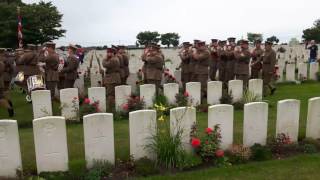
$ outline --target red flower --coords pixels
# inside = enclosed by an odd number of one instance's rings
[[[191,143],[192,147],[196,148],[200,146],[200,139],[196,138],[192,138],[192,139]]]
[[[85,98],[84,101],[85,104],[90,104],[90,99],[89,98]]]
[[[129,107],[127,103],[126,103],[122,105],[122,109],[124,110],[128,110]]]
[[[210,128],[206,128],[206,130],[205,130],[207,134],[211,134],[212,133],[212,129]]]
[[[220,149],[218,149],[218,151],[217,149],[215,153],[216,157],[218,157],[219,158],[224,156],[224,151]]]
[[[189,97],[189,93],[186,91],[185,90],[184,95],[185,97]]]

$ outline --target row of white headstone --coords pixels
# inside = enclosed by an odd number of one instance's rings
[[[278,82],[289,81],[289,82],[292,81],[301,80],[299,77],[303,78],[302,80],[306,80],[308,79],[313,80],[317,80],[317,72],[319,72],[319,63],[315,62],[314,63],[310,63],[310,65],[307,63],[300,63],[297,65],[298,71],[298,79],[296,79],[296,64],[291,63],[289,64],[284,64],[279,63],[279,72],[280,78],[279,76]],[[284,69],[285,71],[285,78],[283,75]],[[309,77],[308,74],[308,64],[309,66]]]
[[[37,172],[64,171],[68,171],[68,152],[67,143],[66,122],[64,117],[56,116],[49,116],[33,120],[33,131],[36,156]],[[115,160],[114,129],[113,114],[107,113],[97,113],[85,116],[83,120],[85,156],[88,168],[92,167],[95,161],[108,161],[114,165]],[[140,110],[129,113],[130,154],[136,159],[144,157],[154,159],[155,155],[149,150],[145,148],[151,141],[150,137],[156,133],[157,116],[155,110]],[[21,156],[17,121],[13,120],[0,120],[0,177],[15,177],[17,169],[22,170]],[[268,104],[264,102],[254,102],[245,104],[244,109],[243,136],[243,144],[250,147],[256,143],[266,145],[268,124]],[[300,105],[300,101],[293,99],[278,101],[277,110],[276,134],[283,133],[287,134],[294,141],[298,140]],[[220,125],[221,131],[221,148],[226,149],[233,144],[234,110],[232,105],[221,104],[219,105],[213,105],[208,108],[208,127],[212,128],[215,125]],[[190,135],[191,127],[196,121],[196,111],[194,107],[179,107],[170,110],[170,133],[175,134],[178,129],[182,129],[182,143],[185,150],[190,151]],[[320,97],[309,98],[307,122],[306,137],[317,139],[320,138]]]
[[[60,90],[61,111],[61,115],[68,120],[79,120],[78,114],[79,108],[78,89],[76,88],[69,88]],[[50,94],[50,91],[46,90],[39,90],[37,91],[33,91],[31,96],[32,98],[33,112],[34,118],[38,118],[48,116],[52,116],[52,106]],[[220,104],[220,99],[222,95],[222,82],[218,81],[210,81],[207,85],[207,101],[209,105]],[[98,106],[101,112],[106,112],[106,91],[104,87],[93,87],[88,89],[88,98],[93,102],[99,102]],[[115,86],[115,106],[117,111],[121,111],[123,104],[127,103],[127,101],[131,94],[132,88],[128,85]],[[190,103],[194,106],[201,104],[201,86],[200,82],[190,82],[185,84],[187,93],[188,91]],[[145,84],[140,86],[140,96],[145,103],[145,107],[149,108],[153,106],[153,102],[156,90],[154,84]],[[165,95],[169,104],[175,104],[176,99],[175,95],[179,93],[179,84],[174,83],[163,84],[164,97]],[[240,80],[231,80],[229,83],[229,92],[232,94],[234,103],[242,98],[243,92],[243,82]],[[262,99],[263,83],[261,79],[251,79],[249,82],[249,91],[256,95],[260,99]]]

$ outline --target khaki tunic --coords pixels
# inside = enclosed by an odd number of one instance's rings
[[[210,78],[212,81],[216,80],[216,73],[219,68],[218,65],[219,67],[219,58],[218,49],[216,47],[212,47],[212,49],[210,49],[211,58],[210,61],[209,65],[210,67],[209,74]]]
[[[61,73],[64,73],[64,76],[66,80],[76,80],[78,78],[78,74],[77,70],[79,65],[79,60],[73,55],[69,56],[68,56],[67,60],[64,65],[63,70],[62,68]]]
[[[227,73],[228,73],[227,69],[227,65],[228,57],[226,55],[226,51],[222,49],[221,48],[218,52],[220,60],[218,64],[219,70],[219,80],[223,82],[224,88],[228,84],[228,80],[227,77],[228,79]]]
[[[251,53],[247,50],[249,49],[243,49],[240,51],[235,51],[235,73],[236,79],[242,80],[243,82],[243,87],[246,88],[248,83],[249,73],[249,64],[251,56]]]
[[[210,52],[206,49],[200,49],[202,50],[198,50],[197,53],[193,56],[197,63],[195,67],[195,72],[194,72],[196,79],[196,81],[201,83],[201,93],[203,98],[206,94],[207,88],[208,74],[208,70],[210,58]]]
[[[227,60],[226,65],[226,69],[227,73],[226,75],[227,81],[233,80],[235,75],[235,61],[234,50],[232,49],[227,49],[226,52]]]
[[[272,48],[271,50],[265,51],[263,57],[263,63],[262,67],[263,75],[263,83],[264,85],[268,85],[271,81],[274,74],[274,70],[276,62],[276,53]]]
[[[163,68],[164,64],[164,59],[162,54],[160,53],[156,53],[154,54],[150,54],[145,58],[147,63],[146,66],[146,72],[147,80],[156,80],[161,81],[162,77]]]
[[[125,78],[128,78],[129,74],[130,76],[129,65],[129,56],[126,54],[122,54],[122,57],[124,66]]]
[[[24,73],[28,78],[28,76],[37,75],[41,74],[41,73],[38,66],[37,67],[38,61],[38,56],[36,52],[37,51],[31,51],[27,52],[21,57],[19,61],[20,61],[19,64],[23,64],[24,66]]]
[[[252,53],[251,56],[252,58],[251,65],[252,63],[251,68],[251,78],[259,78],[259,73],[262,68],[262,57],[263,51],[260,47],[259,49],[255,48]]]
[[[190,81],[190,69],[189,65],[191,58],[190,54],[188,50],[189,49],[185,49],[180,52],[179,51],[179,55],[181,59],[181,65],[180,63],[181,71],[181,76],[182,74],[181,79],[183,84],[184,84]]]
[[[59,74],[58,70],[59,62],[59,56],[55,53],[51,54],[48,55],[48,56],[44,58],[44,62],[46,63],[45,69],[46,81],[55,81],[55,82],[59,81]]]

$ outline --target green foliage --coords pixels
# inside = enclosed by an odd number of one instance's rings
[[[318,19],[314,22],[313,27],[305,29],[304,31],[303,29],[303,33],[302,38],[308,41],[313,40],[317,41],[315,42],[320,42],[320,19]]]
[[[187,93],[181,94],[183,93],[177,93],[175,97],[176,99],[176,103],[178,107],[184,107],[188,105],[188,100],[189,94]]]
[[[270,41],[274,43],[278,43],[279,41],[279,39],[275,36],[274,35],[272,36],[266,39],[268,40],[266,41]]]
[[[168,106],[168,102],[167,97],[162,94],[157,95],[154,99],[153,104],[160,104],[164,106]]]
[[[154,162],[149,159],[145,158],[142,158],[134,162],[135,164],[135,170],[136,174],[142,176],[146,176],[153,175],[159,173],[159,169],[155,166],[155,162]]]
[[[229,158],[229,161],[234,164],[236,164],[248,162],[251,156],[251,149],[242,145],[238,144],[234,144],[228,149],[226,153]]]
[[[137,40],[137,44],[142,45],[146,45],[152,43],[158,43],[160,40],[160,36],[159,38],[160,34],[156,31],[153,32],[149,31],[145,31],[143,32],[139,32],[137,36],[136,35]]]
[[[221,131],[219,125],[215,125],[212,130],[211,128],[205,128],[205,135],[202,137],[198,137],[197,134],[197,129],[196,127],[192,127],[191,134],[191,144],[195,151],[199,154],[203,161],[212,161],[218,158],[215,151],[219,150],[221,141]],[[218,156],[223,156],[222,154]]]
[[[223,104],[231,104],[233,99],[231,91],[229,94],[227,90],[223,90],[222,95],[222,97],[220,99],[220,103]]]
[[[241,110],[243,109],[245,104],[253,102],[257,102],[261,101],[259,97],[259,96],[256,95],[252,92],[246,89],[243,93],[243,95],[240,101],[238,102],[233,103],[233,105],[236,110]]]
[[[175,47],[179,45],[179,41],[180,35],[179,37],[178,33],[164,33],[166,34],[162,34],[160,38],[161,40],[161,44],[163,45],[167,45],[165,46],[170,47],[170,45],[174,46]]]
[[[248,32],[247,34],[247,38],[250,42],[254,42],[255,40],[259,40],[263,41],[263,35],[260,33],[252,33]]]
[[[95,161],[92,168],[91,168],[85,176],[84,179],[87,180],[99,180],[103,178],[104,177],[108,177],[111,172],[113,168],[113,165],[108,162],[104,161]]]
[[[183,159],[185,159],[176,166],[181,170],[187,170],[198,166],[202,164],[202,160],[200,156],[197,156],[192,154],[186,153]]]
[[[303,152],[306,153],[317,153],[318,152],[317,147],[313,144],[305,144],[301,147],[303,147]]]
[[[21,8],[23,40],[24,44],[32,43],[37,44],[57,39],[63,36],[66,31],[61,28],[62,14],[60,14],[56,7],[51,2],[47,2],[41,1],[37,4],[36,3],[30,4],[25,4],[15,0],[15,3],[0,2],[0,24],[1,28],[0,33],[0,47],[4,47],[17,48],[17,8],[18,4]]]
[[[265,146],[263,146],[259,144],[254,144],[251,148],[251,159],[257,161],[261,161],[268,160],[272,158],[272,153],[270,148]]]
[[[317,79],[319,82],[320,80],[320,72],[318,72],[316,73]]]

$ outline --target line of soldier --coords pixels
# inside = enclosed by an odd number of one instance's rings
[[[77,47],[71,44],[68,49],[68,56],[66,60],[60,59],[58,54],[55,51],[55,43],[49,42],[44,44],[43,48],[39,48],[32,44],[28,44],[26,49],[16,49],[15,53],[11,52],[7,52],[4,48],[0,50],[0,99],[1,105],[8,109],[8,111],[10,118],[14,114],[12,101],[10,99],[10,86],[14,80],[17,74],[23,72],[23,77],[21,82],[14,82],[24,90],[24,92],[28,92],[27,79],[31,76],[38,75],[42,75],[45,80],[46,89],[50,90],[52,99],[54,99],[54,96],[56,87],[60,89],[73,87],[75,81],[78,77],[78,73],[77,71],[79,64],[78,58],[75,55]],[[63,67],[59,65],[64,64]]]
[[[213,39],[211,40],[211,44],[207,47],[204,41],[194,40],[193,46],[190,42],[184,42],[181,51],[178,53],[181,59],[181,63],[179,67],[182,70],[181,77],[184,88],[186,82],[201,82],[202,95],[203,99],[206,95],[207,82],[209,78],[213,81],[218,80],[222,81],[224,89],[227,88],[228,82],[230,80],[236,79],[243,80],[244,88],[247,88],[249,78],[259,78],[260,71],[262,70],[262,76],[264,88],[264,94],[265,96],[269,90],[272,95],[276,89],[273,84],[276,59],[276,53],[272,48],[272,42],[266,41],[264,51],[261,47],[261,40],[255,40],[255,47],[251,53],[249,50],[249,42],[246,40],[239,40],[240,48],[235,42],[236,38],[230,37],[232,38],[228,38],[228,42],[223,40]],[[249,66],[251,66],[251,77],[249,77]],[[216,79],[217,70],[219,73],[219,79]]]

